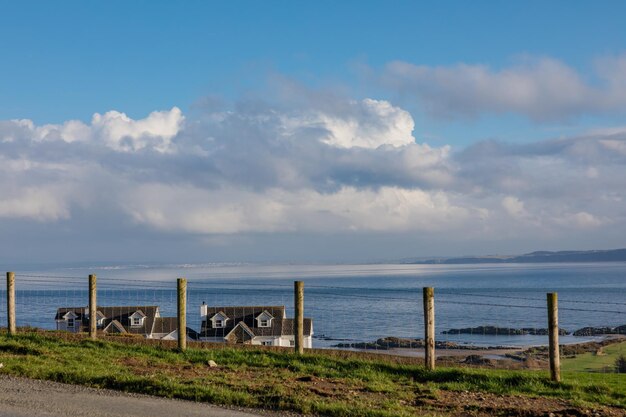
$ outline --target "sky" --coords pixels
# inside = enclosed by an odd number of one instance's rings
[[[626,30],[623,25],[626,3],[615,1],[439,2],[387,1],[82,2],[0,1],[0,263],[165,262],[363,262],[417,257],[520,253],[537,250],[626,248]]]

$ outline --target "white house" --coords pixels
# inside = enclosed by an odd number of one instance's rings
[[[97,306],[97,328],[99,332],[106,333],[135,334],[151,339],[178,340],[178,323],[176,317],[160,317],[159,306],[113,306],[105,307]],[[66,307],[58,309],[55,318],[57,330],[76,332],[89,332],[89,307]],[[187,327],[187,340],[197,340],[197,332]]]
[[[244,306],[210,307],[203,303],[200,309],[202,324],[198,340],[210,342],[233,343],[240,343],[258,345],[290,347],[295,345],[294,328],[294,319],[286,318],[285,306]],[[311,318],[304,318],[304,348],[312,348],[313,323]]]

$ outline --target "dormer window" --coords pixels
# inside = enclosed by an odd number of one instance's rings
[[[228,320],[229,320],[229,318],[226,314],[221,311],[212,316],[210,319],[212,326],[212,328],[225,328]]]
[[[261,328],[266,327],[271,327],[272,323],[272,319],[274,319],[274,317],[266,310],[263,311],[263,312],[256,317],[257,323],[257,327]]]
[[[144,325],[144,321],[146,317],[146,316],[142,311],[138,310],[136,312],[129,316],[129,319],[131,327],[140,327]]]
[[[65,325],[67,329],[73,329],[76,327],[78,327],[78,323],[75,321],[80,317],[73,312],[74,311],[69,311],[62,317],[65,321]]]

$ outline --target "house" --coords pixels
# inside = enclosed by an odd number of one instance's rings
[[[295,345],[295,319],[287,318],[284,306],[246,306],[210,307],[203,303],[200,310],[202,323],[199,337],[201,341],[228,343],[240,343],[258,345],[290,347]],[[304,318],[304,348],[312,348],[313,323],[311,318]]]
[[[159,306],[112,306],[106,307],[98,306],[96,310],[97,318],[97,329],[103,333],[115,333],[140,335],[150,339],[177,340],[178,334],[177,317],[160,317]],[[76,332],[89,332],[89,307],[65,307],[58,308],[55,319],[57,330]],[[197,332],[187,327],[187,340],[197,340]]]

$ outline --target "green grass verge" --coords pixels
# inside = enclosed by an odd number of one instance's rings
[[[283,351],[264,349],[245,349],[226,347],[219,349],[190,348],[184,354],[167,347],[109,341],[93,341],[60,337],[34,331],[13,336],[0,335],[0,360],[4,365],[0,373],[47,380],[228,405],[291,411],[340,417],[363,416],[379,417],[424,415],[423,400],[436,397],[439,390],[479,391],[500,394],[516,394],[567,399],[577,404],[596,404],[626,407],[626,379],[623,374],[610,378],[602,374],[566,373],[563,384],[550,383],[546,371],[515,371],[457,368],[444,368],[429,372],[419,365],[395,362],[389,359],[312,353],[299,356]],[[208,368],[207,360],[217,361],[219,368]]]
[[[614,370],[616,360],[621,355],[626,356],[626,341],[613,344],[603,347],[600,354],[590,353],[579,354],[572,358],[563,358],[561,365],[563,371],[580,372],[605,372]]]

